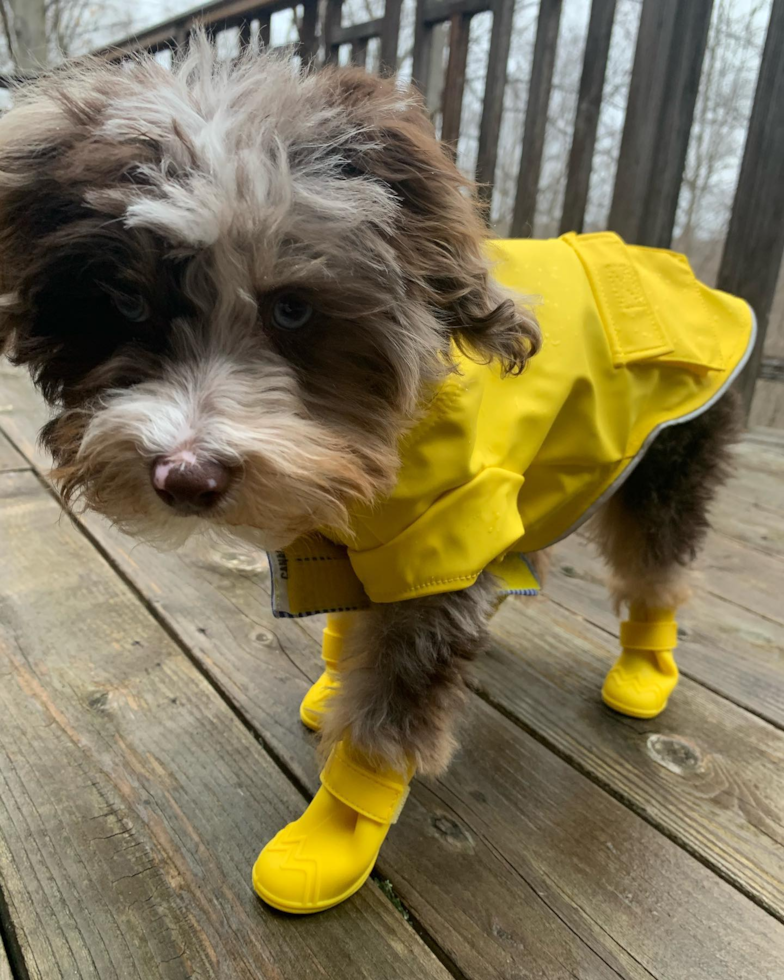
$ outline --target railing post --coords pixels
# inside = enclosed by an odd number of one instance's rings
[[[424,12],[425,8],[425,0],[417,0],[415,17],[414,44],[412,62],[412,80],[419,89],[421,93],[426,94],[430,75],[432,48],[433,25],[426,21]]]
[[[326,0],[323,25],[324,57],[325,63],[338,63],[339,45],[336,40],[341,24],[343,0]]]
[[[383,75],[392,75],[397,69],[397,53],[401,14],[402,0],[386,0],[383,18],[383,27],[381,36],[379,72]]]
[[[511,230],[511,237],[521,237],[530,231],[534,221],[550,96],[562,5],[562,0],[541,0],[537,28],[527,105],[521,158]]]
[[[750,303],[757,317],[758,333],[755,349],[737,385],[744,399],[748,417],[761,362],[766,332],[784,251],[784,0],[774,0],[761,63],[739,179],[718,277],[718,288],[740,295]]]
[[[271,38],[271,13],[268,11],[259,13],[258,20],[258,34],[260,43],[266,48],[270,46]]]
[[[514,10],[514,0],[493,0],[491,7],[493,18],[488,59],[488,66],[478,144],[476,175],[480,197],[489,205],[491,200],[496,167],[509,53],[511,40]]]
[[[713,0],[644,0],[609,223],[610,228],[633,243],[662,247],[670,245],[707,38]]]
[[[571,231],[582,232],[587,203],[594,151],[616,5],[616,0],[593,0],[585,48],[573,137],[569,159],[567,181],[560,227],[561,234]]]
[[[443,96],[441,139],[455,150],[459,137],[470,29],[470,16],[462,13],[454,13],[450,20],[449,53]]]
[[[316,59],[318,52],[317,23],[318,19],[318,0],[303,0],[302,5],[303,10],[301,22],[299,26],[300,44],[300,51],[303,64],[311,62]]]

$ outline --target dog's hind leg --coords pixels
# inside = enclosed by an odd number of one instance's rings
[[[618,612],[627,607],[629,617],[620,624],[621,655],[605,679],[601,695],[608,706],[624,714],[644,718],[656,717],[664,708],[679,676],[673,653],[677,640],[676,610],[689,598],[690,569],[709,527],[709,504],[731,469],[729,448],[739,432],[737,398],[731,392],[696,419],[664,429],[630,476],[594,519],[591,532],[611,570],[610,588]]]

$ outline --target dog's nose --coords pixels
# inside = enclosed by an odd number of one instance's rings
[[[214,460],[198,459],[190,453],[179,453],[172,456],[162,456],[153,461],[151,469],[151,482],[158,496],[169,506],[183,514],[201,513],[213,507],[224,497],[232,482],[232,473],[226,466]]]

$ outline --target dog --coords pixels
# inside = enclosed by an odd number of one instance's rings
[[[0,122],[0,342],[15,363],[26,366],[55,414],[42,433],[65,505],[93,508],[130,534],[170,548],[207,529],[239,536],[274,554],[324,529],[350,545],[352,513],[370,512],[400,484],[401,444],[421,421],[425,396],[471,361],[524,386],[542,344],[539,310],[500,285],[488,253],[486,224],[474,190],[439,143],[418,95],[397,83],[352,68],[301,72],[274,53],[249,52],[233,65],[219,63],[204,37],[195,37],[189,53],[169,71],[147,56],[123,65],[88,59],[52,72],[15,93],[15,106]],[[450,762],[469,664],[488,644],[488,624],[498,602],[498,580],[482,569],[459,588],[366,604],[346,638],[345,669],[320,727],[326,756],[345,743],[375,770],[440,775]],[[739,426],[736,400],[725,384],[708,405],[679,424],[659,427],[624,476],[591,510],[593,535],[611,571],[611,593],[618,607],[672,611],[687,599],[689,570],[707,530],[709,504],[728,471],[729,447]],[[298,904],[256,887],[272,903],[291,911],[316,910],[343,898],[362,876],[355,872],[329,896]],[[531,556],[535,573],[544,567],[540,553]]]

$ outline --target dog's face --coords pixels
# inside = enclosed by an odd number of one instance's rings
[[[396,441],[415,411],[423,387],[447,367],[452,341],[518,371],[536,343],[535,325],[491,285],[482,251],[483,227],[461,178],[411,94],[359,72],[330,70],[303,76],[279,58],[254,54],[233,68],[219,67],[202,39],[173,74],[150,60],[123,66],[88,64],[56,74],[22,93],[0,126],[0,347],[29,368],[56,413],[43,435],[64,494],[100,511],[134,534],[175,542],[203,524],[255,528],[261,544],[273,549],[314,528],[344,528],[351,503],[372,500],[394,480]]]

